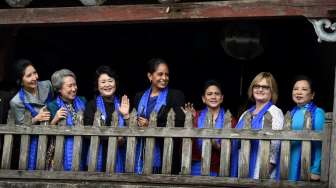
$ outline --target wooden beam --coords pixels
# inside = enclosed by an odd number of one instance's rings
[[[235,1],[192,2],[184,3],[177,3],[172,6],[170,12],[166,13],[167,6],[160,4],[150,5],[152,4],[124,5],[94,6],[88,7],[65,7],[43,8],[6,9],[0,9],[0,25],[21,24],[60,24],[69,23],[73,24],[121,22],[159,22],[171,20],[188,20],[211,19],[228,19],[245,18],[271,17],[294,16],[304,16],[309,18],[326,17],[331,17],[330,12],[336,9],[336,1],[330,0],[321,1],[317,0],[302,1],[296,0],[259,1],[237,0]]]
[[[327,187],[327,183],[321,182],[286,181],[266,180],[256,180],[248,178],[234,178],[222,177],[200,176],[192,176],[170,175],[171,176],[157,174],[149,176],[142,175],[122,174],[111,174],[95,172],[85,172],[81,171],[77,172],[71,171],[66,172],[56,171],[29,171],[7,170],[0,170],[0,176],[2,180],[12,181],[17,180],[28,182],[37,181],[41,182],[46,181],[52,181],[55,183],[71,181],[75,186],[75,182],[80,182],[89,185],[100,182],[105,182],[111,184],[111,182],[118,183],[119,185],[123,183],[134,184],[160,185],[161,187],[182,185],[184,186],[191,185],[214,187],[265,187],[274,188],[278,187],[289,188],[296,188],[300,187],[305,188],[323,188]]]

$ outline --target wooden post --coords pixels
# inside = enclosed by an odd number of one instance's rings
[[[285,140],[281,141],[281,145],[280,164],[280,171],[281,179],[284,180],[288,179],[289,171],[290,152],[290,141],[286,141]],[[292,119],[291,114],[288,110],[285,116],[285,118],[284,126],[283,130],[290,130],[291,128]]]
[[[201,169],[201,175],[205,175],[206,176],[210,175],[210,168],[211,158],[212,146],[211,139],[203,139],[202,142],[202,146]],[[212,125],[214,124],[212,114],[208,111],[206,115],[206,120],[204,126],[204,128],[211,128],[215,127]]]
[[[144,174],[147,175],[148,175],[152,174],[153,166],[153,160],[154,156],[153,154],[154,152],[155,138],[146,138],[145,148],[144,163]],[[152,112],[150,116],[149,124],[149,128],[153,128],[157,127],[157,114],[156,112]]]
[[[325,124],[324,129],[324,135],[322,143],[322,148],[321,165],[321,181],[326,182],[328,181],[329,175],[329,169],[330,159],[329,157],[331,152],[330,151],[331,128],[330,124]]]
[[[109,137],[108,142],[107,157],[106,168],[106,172],[109,173],[114,174],[115,170],[116,161],[117,151],[118,144],[117,137]],[[117,128],[119,124],[118,115],[118,114],[115,110],[113,114],[112,113],[112,118],[111,127],[116,128]]]
[[[128,173],[134,173],[135,162],[135,158],[136,146],[137,142],[136,137],[128,137],[127,140],[126,158],[125,171]],[[137,113],[135,109],[134,108],[132,112],[130,115],[129,127],[130,129],[134,129],[137,128]]]
[[[171,174],[172,161],[173,147],[173,138],[164,138],[164,147],[163,154],[162,169],[162,173],[167,175]],[[175,127],[175,113],[173,109],[171,109],[168,114],[167,121],[167,128],[171,128]]]
[[[260,153],[262,153],[260,161],[261,163],[259,174],[259,177],[262,179],[266,179],[270,177],[270,170],[269,172],[270,166],[270,141],[268,140],[260,140]],[[272,117],[270,113],[268,112],[264,115],[263,130],[272,130]]]
[[[250,151],[251,147],[250,142],[250,140],[241,140],[241,147],[239,157],[239,163],[238,170],[240,179],[241,178],[247,178],[249,175],[249,169]],[[247,112],[243,118],[244,118],[244,128],[242,129],[251,129],[251,113]]]
[[[53,162],[54,162],[53,169],[57,171],[61,171],[63,170],[63,166],[64,148],[64,136],[56,136],[55,149],[54,159]],[[61,127],[61,126],[64,127],[66,126],[66,120],[64,119],[60,121],[59,120],[58,126]]]
[[[336,68],[335,66],[334,83],[334,93],[333,110],[332,127],[331,140],[330,145],[331,143],[330,150],[330,157],[329,176],[329,188],[336,188],[336,148],[336,75]]]
[[[90,142],[89,155],[88,170],[89,172],[93,172],[96,171],[97,163],[98,148],[99,144],[99,136],[91,136]],[[95,112],[95,113],[93,125],[94,128],[99,128],[101,125],[101,113],[99,109]]]
[[[21,135],[20,151],[19,164],[19,169],[21,170],[25,170],[27,169],[28,161],[29,150],[30,142],[30,136],[28,135]],[[32,124],[32,119],[31,114],[30,112],[26,110],[24,113],[24,124],[29,126],[30,125]]]
[[[181,171],[181,174],[184,175],[190,175],[191,171],[191,166],[192,148],[192,142],[191,138],[183,138],[182,149],[183,153],[182,151]],[[192,112],[187,111],[185,114],[185,128],[187,129],[191,129],[193,126],[193,116]]]
[[[81,158],[82,148],[82,137],[80,136],[74,136],[73,148],[72,161],[72,171],[79,171],[80,169]],[[80,111],[78,112],[77,113],[77,120],[74,126],[78,126],[79,127],[83,126],[83,113],[84,112]]]
[[[309,181],[310,179],[310,174],[311,156],[311,141],[302,141],[301,161],[301,177],[300,175],[301,180],[305,181]],[[311,130],[312,126],[312,122],[311,113],[308,111],[305,112],[304,123],[304,130]]]
[[[230,176],[230,161],[231,147],[231,143],[230,139],[222,139],[221,142],[221,150],[220,163],[219,176],[223,176],[227,177]],[[227,130],[231,130],[231,126],[232,116],[229,110],[227,110],[225,114],[223,129],[224,133]]]
[[[45,170],[46,168],[46,163],[47,145],[47,141],[48,143],[47,136],[45,135],[41,135],[39,136],[38,137],[38,147],[37,158],[37,162],[36,169],[39,170]],[[48,125],[49,122],[47,121],[43,122],[41,122],[40,125],[44,125],[44,126]],[[43,109],[45,111],[47,111],[46,105]]]

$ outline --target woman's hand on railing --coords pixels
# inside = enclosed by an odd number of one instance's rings
[[[119,107],[119,112],[123,115],[124,119],[129,119],[129,113],[130,105],[129,98],[125,95],[123,95],[121,100],[120,109]]]
[[[313,181],[320,181],[320,175],[314,174],[311,173],[310,175],[310,179]]]
[[[182,106],[181,108],[184,113],[189,112],[191,112],[194,118],[196,115],[196,110],[194,108],[192,103],[189,102],[185,104],[184,109]]]
[[[35,124],[37,122],[49,121],[51,116],[49,111],[47,109],[45,105],[44,107],[42,107],[39,111],[39,112],[36,116],[32,118],[32,123]]]
[[[62,107],[63,108],[61,108],[56,112],[55,116],[51,122],[52,125],[54,125],[58,123],[61,119],[65,119],[67,115],[67,111],[66,109]]]
[[[148,127],[149,123],[148,119],[147,119],[143,117],[140,117],[140,115],[137,119],[138,126],[141,127]]]
[[[122,145],[125,144],[125,138],[123,137],[118,137],[117,139],[118,145]]]

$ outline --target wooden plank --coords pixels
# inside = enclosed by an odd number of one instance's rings
[[[137,142],[136,137],[132,136],[134,137],[128,137],[127,139],[127,143],[125,165],[125,171],[128,173],[134,173],[135,162],[135,158],[136,146]],[[135,109],[134,108],[130,115],[129,128],[133,130],[136,130],[137,126],[137,114]]]
[[[144,174],[146,175],[148,175],[152,174],[153,168],[154,148],[155,142],[155,138],[146,138],[145,148],[144,163]],[[149,128],[153,128],[157,126],[157,113],[153,112],[150,114],[149,127]]]
[[[4,138],[3,151],[1,165],[1,169],[9,169],[11,164],[12,149],[13,139],[13,135],[6,135],[8,134],[4,135]]]
[[[262,153],[260,160],[261,164],[260,165],[259,177],[262,179],[266,179],[270,178],[270,141],[268,140],[260,140],[260,149],[260,153]],[[272,117],[270,113],[269,112],[265,112],[267,113],[264,115],[263,129],[270,130],[272,129]]]
[[[170,13],[166,13],[167,6],[162,4],[154,5],[148,4],[126,5],[99,6],[87,7],[65,7],[43,8],[8,9],[0,9],[0,25],[9,24],[33,24],[86,23],[99,22],[103,23],[114,22],[155,22],[171,20],[189,20],[212,19],[230,19],[242,17],[247,18],[267,17],[294,16],[303,16],[311,18],[330,17],[328,11],[336,9],[336,2],[332,1],[321,4],[318,0],[308,2],[304,1],[292,3],[284,1],[224,1],[202,2],[187,2],[174,5],[174,9]]]
[[[29,152],[30,140],[30,136],[28,135],[21,135],[20,142],[20,150],[19,165],[19,169],[23,170],[27,169],[28,161]],[[26,111],[24,113],[24,124],[28,126],[31,126],[32,122],[32,118],[30,112]]]
[[[191,138],[183,138],[182,145],[182,153],[181,170],[181,174],[184,175],[190,175],[191,171],[191,166],[192,148],[192,142]],[[185,114],[185,129],[192,129],[193,125],[193,116],[192,112],[187,111]]]
[[[79,171],[80,169],[81,158],[82,152],[82,137],[80,136],[74,136],[73,146],[72,163],[72,171]],[[77,112],[77,120],[75,124],[75,128],[76,126],[80,127],[83,126],[83,113],[84,112],[81,111]]]
[[[334,76],[334,92],[333,111],[332,126],[331,141],[330,152],[329,159],[330,157],[329,174],[329,182],[328,187],[332,188],[336,188],[336,148],[336,99],[336,76]],[[334,70],[335,74],[333,75],[336,75],[336,66]]]
[[[99,143],[99,137],[97,136],[91,136],[90,142],[89,155],[88,167],[88,171],[92,172],[96,171],[97,163],[97,159]],[[97,128],[101,126],[101,113],[98,108],[98,110],[95,112],[93,126],[95,128]]]
[[[223,176],[227,177],[230,176],[230,163],[231,145],[231,141],[228,139],[222,139],[221,142],[221,148],[220,163],[219,176]],[[230,111],[228,109],[225,114],[225,118],[223,127],[223,131],[226,132],[226,131],[231,129],[232,125],[231,127],[232,116]]]
[[[311,142],[309,141],[302,141],[301,160],[301,174],[300,176],[301,180],[308,181],[310,180],[310,174],[311,156]],[[312,122],[311,113],[308,111],[305,112],[305,116],[304,129],[307,130],[311,130],[312,126]]]
[[[180,127],[170,128],[162,127],[143,129],[112,128],[104,126],[99,129],[95,129],[90,126],[68,128],[70,127],[62,127],[58,126],[54,128],[52,126],[42,127],[38,125],[31,127],[22,125],[10,126],[4,125],[6,126],[0,126],[0,134],[6,134],[51,135],[69,135],[80,136],[78,135],[87,136],[114,136],[133,137],[156,137],[197,138],[201,138],[240,139],[256,139],[273,140],[271,139],[280,140],[296,140],[319,141],[323,140],[324,135],[325,134],[307,130],[297,131],[273,130],[262,130],[258,131],[250,130],[241,130],[235,129],[224,131],[220,129],[187,129]]]
[[[251,147],[250,142],[250,140],[243,139],[242,141],[241,139],[241,145],[239,157],[238,168],[238,177],[243,178],[245,178],[249,177],[249,169],[250,151]],[[251,129],[251,113],[247,112],[243,118],[244,118],[244,128],[242,129]]]
[[[46,135],[41,135],[39,136],[38,137],[38,143],[37,158],[37,162],[36,169],[39,170],[45,170],[46,168],[46,164],[47,146],[48,140]],[[43,121],[45,122],[41,122],[40,125],[45,126],[46,126],[50,123],[47,121]],[[47,109],[48,108],[44,107],[44,111],[47,111]]]
[[[289,171],[290,152],[290,141],[282,141],[281,144],[280,164],[280,175],[282,180],[284,180],[288,179]],[[285,116],[285,120],[283,129],[286,130],[290,130],[291,128],[292,119],[291,114],[288,110]]]
[[[164,138],[164,146],[163,153],[162,170],[162,174],[171,174],[172,163],[173,149],[173,138]],[[165,126],[170,128],[175,127],[175,113],[173,109],[171,109],[168,114],[167,119],[167,126]]]
[[[107,156],[106,168],[106,172],[109,173],[113,174],[115,171],[116,162],[117,150],[118,143],[117,141],[117,137],[109,137],[108,141]],[[118,114],[116,111],[112,114],[112,118],[111,127],[118,127],[119,120],[118,119]]]
[[[324,138],[322,142],[322,148],[321,165],[321,181],[328,182],[329,176],[330,155],[331,134],[332,130],[330,125],[326,124],[325,124],[323,132],[324,132]]]
[[[211,154],[212,150],[212,144],[210,139],[203,139],[202,142],[202,146],[201,163],[201,175],[205,175],[206,176],[210,175]],[[208,111],[206,115],[206,120],[204,126],[204,128],[213,128],[213,119],[212,114]]]
[[[110,174],[95,172],[73,172],[51,171],[47,173],[44,171],[27,171],[5,170],[0,170],[0,177],[4,179],[16,179],[42,182],[44,180],[49,180],[54,182],[70,182],[74,184],[77,182],[82,182],[89,185],[90,183],[94,186],[96,182],[116,182],[120,184],[123,182],[132,183],[139,185],[144,183],[146,184],[150,183],[154,185],[159,185],[163,187],[178,185],[202,186],[213,187],[268,187],[272,188],[276,187],[297,188],[297,187],[306,188],[310,187],[313,188],[320,188],[327,187],[327,184],[322,182],[284,181],[279,182],[274,180],[255,180],[248,178],[242,178],[240,179],[236,178],[201,176],[189,176],[169,175],[171,176],[157,174],[149,176],[141,175],[143,176],[135,176],[131,174]]]

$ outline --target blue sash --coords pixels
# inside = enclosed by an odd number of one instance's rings
[[[140,174],[142,174],[143,170],[143,157],[144,143],[144,139],[140,138],[137,145],[136,150],[136,156],[135,173]],[[137,111],[138,112],[138,116],[144,116],[145,114],[149,114],[151,113],[148,108],[148,102],[150,97],[151,91],[151,87],[144,92],[144,93],[139,103]],[[161,107],[166,105],[167,96],[168,92],[168,87],[167,87],[161,91],[160,92],[157,98],[156,103],[153,109],[154,112],[158,113],[161,108]],[[161,150],[159,146],[156,141],[156,143],[154,148],[153,165],[154,171],[159,171],[159,170],[161,166]]]
[[[223,128],[225,116],[225,112],[223,108],[220,108],[220,110],[215,122],[215,128],[219,129]],[[204,128],[204,124],[206,119],[206,115],[208,111],[208,109],[207,107],[201,111],[198,118],[198,127],[196,128]],[[201,175],[201,162],[199,161],[193,161],[191,173],[193,175]],[[200,152],[201,150],[202,152],[202,139],[197,139],[196,142],[196,146]],[[210,172],[210,176],[217,176],[217,172]],[[216,142],[220,144],[220,140],[222,139],[216,139]]]
[[[125,154],[126,156],[125,150],[126,152],[125,147],[122,146],[118,146],[117,149],[116,164],[115,168],[115,172],[119,173],[123,173],[124,172]],[[102,96],[101,95],[96,98],[96,105],[98,109],[102,112],[101,118],[106,122],[107,114]],[[97,171],[101,172],[103,169],[103,146],[101,142],[99,145],[98,151],[97,162]],[[119,125],[118,127],[124,127],[124,120],[122,115],[119,111],[120,105],[120,103],[117,97],[115,95],[114,99],[114,103],[115,111],[119,112],[118,113],[118,117]]]
[[[299,153],[298,155],[294,155],[293,158],[295,158],[290,160],[296,161],[298,162],[296,170],[296,176],[295,180],[299,180],[300,179],[301,161],[301,156],[302,144],[297,144],[297,148]],[[313,102],[311,102],[305,105],[302,107],[311,113],[312,126],[312,130],[315,130],[315,114],[317,107]],[[300,108],[299,106],[295,106],[291,111],[291,117],[293,118],[295,113],[299,110],[300,110]],[[315,153],[314,150],[316,148],[312,147],[312,153]]]
[[[74,139],[73,136],[66,136],[65,138],[64,157],[63,162],[63,166],[65,171],[71,171],[72,167],[72,163],[73,147],[73,143]],[[62,100],[60,96],[58,96],[56,100],[56,102],[59,108],[61,108],[63,107],[68,110],[66,121],[66,125],[70,127],[72,127],[74,124],[73,119],[73,115],[68,109],[65,105],[64,101]],[[85,105],[84,102],[81,101],[79,97],[76,96],[73,102],[75,112],[82,111],[85,109]],[[83,169],[83,164],[81,163],[82,166],[79,168]]]
[[[238,177],[238,167],[239,153],[240,143],[237,139],[233,139],[235,140],[232,140],[232,144],[231,165],[231,176],[236,177]],[[249,177],[253,179],[257,158],[259,144],[259,140],[251,140],[251,145],[249,169]],[[271,101],[264,106],[256,116],[252,119],[251,128],[255,130],[262,129],[263,125],[263,117],[270,107],[273,105]],[[239,121],[236,127],[237,129],[241,129],[244,128],[244,117],[242,117]],[[256,108],[256,106],[254,106],[249,109],[248,108],[248,113],[252,113]]]
[[[30,139],[29,155],[28,162],[28,170],[35,170],[36,168],[37,149],[38,145],[38,137],[36,136],[31,136]],[[29,110],[32,116],[33,117],[34,117],[39,114],[38,113],[30,103],[26,103],[25,99],[25,93],[23,88],[22,87],[19,91],[19,97],[22,102],[27,110]],[[44,103],[45,104],[49,102],[51,98],[51,92],[49,92],[48,95],[48,97]]]

